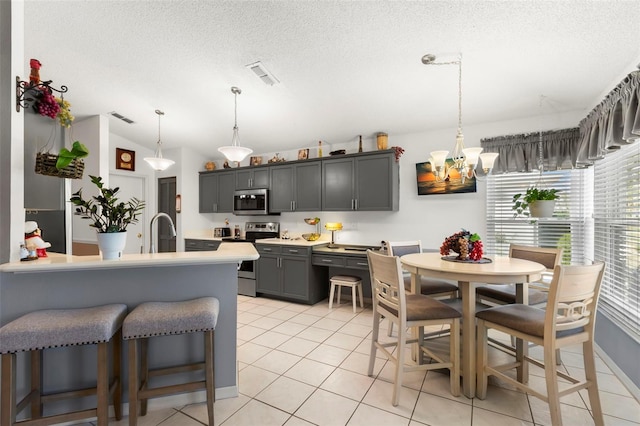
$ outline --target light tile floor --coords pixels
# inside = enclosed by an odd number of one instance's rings
[[[380,357],[376,362],[373,377],[367,376],[372,314],[370,305],[353,313],[349,299],[329,310],[327,301],[309,306],[268,299],[238,296],[238,325],[239,397],[215,401],[215,425],[288,425],[386,425],[467,425],[471,426],[520,425],[550,425],[548,406],[536,398],[512,389],[505,385],[491,384],[485,400],[454,397],[449,393],[448,376],[437,372],[416,372],[405,375],[399,405],[394,408],[391,403],[393,364]],[[640,404],[599,358],[597,364],[601,399],[607,425],[640,425]],[[151,411],[137,423],[141,426],[200,426],[206,423],[206,407],[201,403],[167,409]],[[562,398],[562,412],[565,425],[594,425],[585,391]],[[583,374],[579,347],[562,352],[563,368],[573,374]],[[532,366],[529,381],[544,388],[543,371]],[[128,425],[128,418],[124,419],[111,425]],[[536,347],[530,352],[536,355]]]

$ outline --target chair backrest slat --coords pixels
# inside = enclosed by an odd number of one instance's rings
[[[598,298],[605,266],[603,262],[596,262],[592,265],[577,265],[569,266],[557,265],[554,270],[554,275],[550,287],[546,321],[555,324],[556,331],[569,330],[588,325],[592,329],[594,325]]]
[[[368,250],[367,253],[371,278],[372,294],[374,305],[374,309],[383,308],[387,311],[391,309],[397,312],[403,312],[406,304],[406,298],[400,262],[398,256],[388,256]]]
[[[387,242],[388,254],[391,256],[397,256],[399,257],[407,254],[418,253],[422,251],[421,240],[414,240],[412,241],[405,241],[393,242],[389,241]]]
[[[547,270],[551,271],[561,262],[563,249],[561,248],[546,248],[511,244],[509,254],[510,257],[536,262],[542,264]]]

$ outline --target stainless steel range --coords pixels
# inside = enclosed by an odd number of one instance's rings
[[[224,242],[248,242],[252,243],[260,239],[275,238],[279,237],[279,232],[280,224],[277,222],[245,222],[245,238],[236,238],[230,237],[221,239]],[[244,261],[239,264],[238,271],[238,294],[256,297],[256,261]]]

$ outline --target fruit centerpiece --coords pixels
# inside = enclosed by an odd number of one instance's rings
[[[483,244],[480,237],[477,233],[472,233],[464,229],[446,238],[445,239],[440,248],[440,254],[444,256],[449,255],[451,251],[459,254],[455,259],[465,261],[469,259],[473,261],[481,261],[483,254]]]

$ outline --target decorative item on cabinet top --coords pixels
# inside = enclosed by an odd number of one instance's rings
[[[68,128],[74,119],[70,112],[70,103],[64,100],[64,95],[68,90],[67,86],[62,85],[59,90],[51,85],[52,81],[41,81],[39,71],[42,64],[36,59],[31,59],[30,62],[31,71],[29,81],[22,81],[19,76],[16,76],[16,111],[20,113],[20,108],[27,108],[31,105],[36,112],[43,116],[53,119],[58,119],[60,125]],[[54,97],[53,92],[60,93],[60,98]]]

